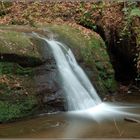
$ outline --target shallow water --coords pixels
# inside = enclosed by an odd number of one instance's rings
[[[116,121],[117,127],[116,127],[114,122],[112,121],[108,121],[100,123],[99,124],[93,121],[80,118],[72,118],[67,119],[65,115],[60,114],[58,115],[52,115],[41,118],[26,121],[7,125],[4,125],[0,127],[0,136],[3,137],[22,137],[26,138],[27,137],[50,138],[74,138],[78,137],[83,138],[102,137],[139,137],[140,139],[140,124],[133,123],[122,121],[124,120],[118,121]]]
[[[100,137],[104,138],[113,137],[125,137],[136,138],[140,138],[140,123],[131,122],[123,120],[126,116],[127,118],[129,116],[125,114],[119,115],[112,115],[113,116],[111,117],[103,117],[103,119],[97,122],[94,118],[95,114],[93,113],[89,115],[88,113],[83,111],[82,113],[72,112],[65,112],[53,114],[49,114],[44,116],[41,116],[37,118],[25,120],[17,122],[6,124],[1,124],[0,127],[0,137],[15,138],[15,137],[19,138],[35,138],[33,137],[40,138],[87,138]],[[125,110],[140,115],[140,106],[136,107],[129,108]],[[115,104],[115,106],[119,106],[123,106],[123,104]],[[108,112],[108,116],[109,116],[114,113]],[[136,119],[140,121],[140,119],[137,115]],[[131,118],[136,118],[133,116],[131,116]]]

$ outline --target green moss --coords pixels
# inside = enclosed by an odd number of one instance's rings
[[[0,60],[3,61],[15,62],[21,64],[19,65],[28,66],[34,66],[42,64],[45,61],[41,54],[40,55],[39,50],[38,52],[40,46],[38,46],[32,42],[32,37],[27,35],[27,34],[10,30],[8,30],[8,27],[0,27],[0,56],[2,56]]]
[[[26,35],[23,33],[21,33],[13,31],[9,31],[1,30],[0,35],[0,52],[3,53],[9,53],[23,55],[38,57],[39,55],[38,51],[36,49],[30,40],[30,38]]]
[[[11,28],[1,26],[0,29],[0,122],[5,122],[10,121],[30,115],[36,108],[38,101],[36,96],[34,78],[34,68],[31,66],[35,66],[44,62],[43,58],[39,52],[39,47],[41,46],[36,46],[32,41],[32,37],[28,36],[27,34],[16,31],[12,31],[12,27],[9,27]],[[22,66],[26,66],[27,67],[22,67]]]
[[[82,51],[82,55],[84,56],[84,60],[86,64],[89,64],[92,69],[96,69],[92,67],[96,67],[96,68],[98,72],[98,76],[101,78],[98,78],[99,82],[102,82],[99,84],[103,86],[108,90],[106,91],[113,92],[114,92],[116,88],[116,83],[114,79],[114,72],[112,66],[110,62],[108,54],[107,55],[106,47],[103,41],[100,39],[95,38],[91,37],[91,39],[87,42],[89,42],[88,47],[85,47]]]
[[[33,113],[34,110],[36,105],[37,105],[37,100],[34,89],[34,85],[33,80],[34,72],[33,68],[24,68],[15,63],[12,63],[0,62],[0,122],[2,122],[13,121],[13,120],[27,116]]]
[[[12,63],[6,62],[8,63],[4,62],[0,62],[0,75],[3,74],[12,74],[16,75],[29,76],[33,76],[34,74],[34,72],[32,68],[24,68],[19,65],[16,63]]]
[[[19,101],[14,102],[6,101],[0,101],[0,122],[4,122],[12,120],[23,117],[27,116],[31,114],[32,114],[32,109],[37,103],[35,98],[30,96],[28,97],[26,97],[22,102],[21,100]]]

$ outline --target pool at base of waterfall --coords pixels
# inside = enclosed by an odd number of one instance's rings
[[[37,117],[38,118],[24,120],[17,122],[6,124],[1,124],[0,127],[0,137],[3,138],[97,138],[95,137],[104,138],[140,138],[140,132],[139,134],[140,126],[140,117],[135,115],[134,116],[126,114],[127,113],[129,109],[129,114],[140,114],[140,107],[135,104],[131,104],[131,108],[129,104],[120,104],[104,103],[101,105],[99,105],[99,107],[87,109],[82,111],[58,112],[60,113],[52,114],[43,114]],[[119,113],[120,109],[122,113]],[[100,114],[100,110],[101,110],[102,113]],[[100,119],[99,118],[100,115]]]

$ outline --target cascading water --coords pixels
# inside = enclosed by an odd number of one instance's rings
[[[46,41],[53,53],[59,71],[62,79],[62,84],[64,91],[65,91],[68,105],[68,110],[83,110],[92,107],[101,103],[101,99],[100,98],[97,94],[96,91],[90,82],[88,78],[82,69],[78,64],[71,50],[66,46],[59,42],[54,40],[54,39],[49,40],[49,39],[41,37],[38,37]]]
[[[86,75],[82,69],[78,64],[76,61],[74,56],[71,50],[70,49],[66,49],[65,45],[57,41],[53,40],[44,39],[48,44],[52,50],[54,56],[58,67],[58,69],[62,78],[63,83],[63,87],[66,94],[68,105],[68,109],[71,110],[79,110],[86,109],[90,107],[94,106],[102,102],[101,101],[94,88],[91,84]]]

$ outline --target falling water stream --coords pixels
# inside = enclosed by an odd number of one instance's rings
[[[76,61],[74,56],[71,50],[61,43],[57,41],[53,40],[49,40],[45,38],[41,38],[44,39],[52,50],[53,54],[55,58],[60,75],[62,79],[62,86],[65,92],[68,105],[68,110],[81,110],[89,108],[97,105],[101,103],[101,100],[97,94],[96,91],[90,82],[88,78],[82,69],[78,64]]]
[[[140,118],[140,104],[106,103],[102,102],[95,89],[90,82],[88,78],[82,69],[78,64],[71,50],[65,45],[60,42],[53,39],[48,39],[44,37],[40,37],[38,34],[34,33],[35,36],[45,41],[51,49],[55,59],[62,81],[62,86],[64,90],[67,101],[68,109],[69,111],[65,113],[61,113],[47,116],[43,118],[38,118],[7,125],[0,127],[0,136],[7,137],[39,137],[68,138],[73,137],[71,138],[80,137],[80,138],[87,137],[85,138],[92,137],[133,137],[133,135],[140,137],[139,133],[140,125],[134,124],[129,124],[125,123],[123,119],[126,117],[131,117]],[[137,131],[132,131],[135,129]]]

